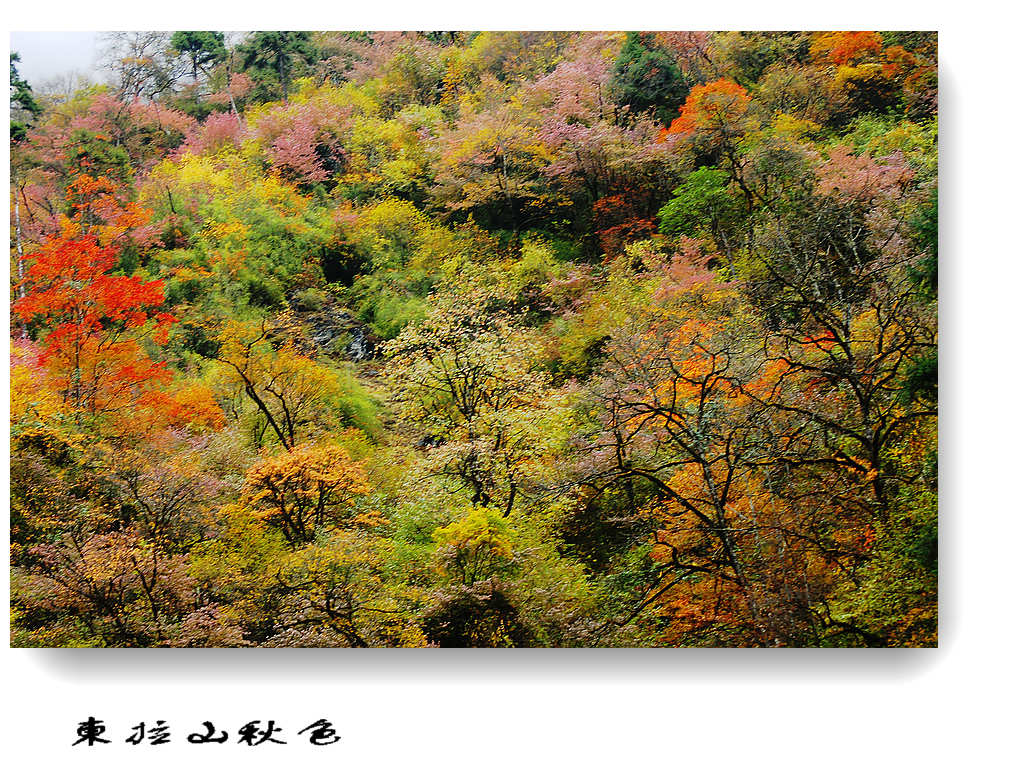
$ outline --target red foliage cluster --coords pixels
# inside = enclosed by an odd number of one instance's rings
[[[170,314],[155,311],[164,301],[163,282],[109,274],[117,259],[117,249],[100,246],[92,236],[78,238],[57,237],[45,243],[42,249],[26,258],[32,263],[21,285],[27,289],[26,295],[13,304],[13,312],[24,321],[54,325],[44,340],[39,360],[52,373],[65,401],[74,409],[94,413],[117,411],[137,403],[154,384],[168,382],[170,374],[164,363],[152,361],[138,342],[149,333],[156,342],[165,343],[170,326],[177,320]]]
[[[160,306],[164,300],[162,280],[144,282],[136,277],[108,275],[116,261],[117,250],[112,247],[100,247],[93,237],[87,236],[79,239],[57,238],[48,241],[41,250],[26,259],[33,261],[23,282],[30,292],[14,304],[14,312],[25,322],[41,317],[59,322],[46,340],[53,341],[96,334],[112,321],[126,328],[139,327],[147,323],[151,316],[143,309]],[[156,313],[158,337],[165,340],[167,329],[175,320],[170,314]]]
[[[593,213],[600,246],[607,259],[622,254],[624,245],[645,238],[654,233],[655,223],[653,218],[643,215],[638,204],[632,197],[624,193],[601,198],[593,204]]]
[[[730,80],[721,78],[706,84],[695,86],[690,92],[684,104],[680,109],[680,115],[659,136],[660,141],[670,134],[688,134],[700,129],[712,129],[725,126],[737,120],[744,115],[750,102],[750,98],[745,88]]]
[[[816,61],[839,65],[853,64],[870,57],[876,57],[882,52],[882,41],[878,33],[867,31],[844,31],[826,33],[817,38],[811,47],[811,53]]]

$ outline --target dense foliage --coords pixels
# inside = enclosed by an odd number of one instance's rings
[[[109,38],[112,85],[35,92],[12,70],[11,540],[13,646],[934,646],[937,639],[937,53],[934,33],[255,32],[234,44],[218,32],[112,34]]]

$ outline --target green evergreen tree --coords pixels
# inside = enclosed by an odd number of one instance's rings
[[[269,83],[275,84],[275,92],[283,101],[287,101],[291,81],[302,65],[310,63],[316,59],[316,50],[312,42],[310,32],[301,32],[272,31],[270,32],[255,32],[252,36],[240,49],[243,59],[243,66],[252,76],[259,85],[262,96],[267,98],[274,91]]]
[[[172,48],[180,54],[187,57],[191,67],[193,81],[197,82],[199,71],[203,71],[210,65],[221,61],[227,56],[223,32],[199,31],[178,31],[173,33],[170,41]]]
[[[611,88],[618,102],[629,107],[636,112],[653,111],[657,120],[666,123],[673,117],[689,92],[690,84],[680,69],[666,52],[657,47],[649,33],[629,32],[615,64]]]
[[[15,63],[20,61],[19,53],[11,52],[10,57],[10,84],[11,88],[10,101],[11,118],[10,123],[10,138],[12,142],[20,141],[26,136],[27,130],[33,119],[37,117],[43,110],[35,99],[31,87],[28,82],[21,77]]]

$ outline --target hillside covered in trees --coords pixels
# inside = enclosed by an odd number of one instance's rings
[[[935,33],[257,32],[231,39],[213,31],[108,35],[109,83],[31,89],[11,59],[11,640],[13,646],[514,647],[537,646],[932,646],[937,644],[937,41]]]

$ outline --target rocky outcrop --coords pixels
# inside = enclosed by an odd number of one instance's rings
[[[310,297],[307,292],[303,297],[296,297],[291,304],[294,312],[308,332],[308,339],[322,355],[355,362],[364,362],[380,356],[380,339],[372,333],[368,326],[356,318],[334,298],[328,295],[315,295]]]

